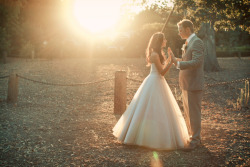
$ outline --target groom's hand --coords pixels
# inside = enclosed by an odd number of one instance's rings
[[[170,47],[168,47],[168,55],[172,56],[171,57],[172,63],[176,64],[174,65],[176,66],[177,65],[177,61],[176,58],[173,53]]]

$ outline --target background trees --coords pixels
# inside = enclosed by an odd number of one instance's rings
[[[0,44],[0,55],[2,56],[11,52],[15,52],[19,46],[20,48],[22,44],[22,28],[20,27],[21,23],[20,19],[20,15],[22,7],[25,5],[26,1],[24,0],[23,1],[19,0],[0,0],[0,37],[1,35]]]
[[[0,56],[7,52],[9,56],[30,57],[31,53],[35,52],[37,57],[64,57],[85,56],[88,49],[91,37],[87,35],[88,31],[82,30],[82,36],[75,34],[64,21],[61,14],[63,1],[39,0],[0,0]],[[233,56],[236,51],[240,51],[242,56],[249,54],[249,42],[250,38],[249,19],[249,4],[247,0],[213,0],[209,1],[203,0],[175,0],[175,10],[166,29],[164,31],[168,41],[167,45],[171,47],[176,55],[180,56],[180,48],[184,42],[178,35],[176,23],[184,18],[191,19],[195,25],[195,31],[203,40],[206,46],[205,70],[210,71],[220,70],[217,62],[216,55],[223,56]],[[145,49],[151,35],[156,31],[160,31],[171,9],[168,5],[167,0],[163,1],[158,0],[153,3],[145,0],[140,4],[135,0],[136,5],[141,5],[143,10],[136,14],[129,14],[124,11],[124,15],[117,25],[121,34],[128,34],[126,38],[120,37],[111,41],[100,38],[96,39],[94,56],[110,56],[108,49],[110,45],[120,48],[121,44],[123,48],[121,52],[114,52],[120,56],[133,57],[145,56]],[[122,38],[123,42],[119,42]]]
[[[203,41],[206,47],[205,64],[204,69],[207,71],[215,71],[219,70],[219,66],[216,57],[216,39],[221,45],[234,47],[236,43],[234,41],[240,38],[240,33],[245,31],[249,33],[249,25],[250,23],[248,19],[249,15],[249,5],[247,0],[213,0],[209,1],[203,0],[175,0],[176,7],[178,12],[184,13],[184,17],[191,19],[199,29],[198,35]],[[223,31],[234,30],[236,35],[233,40],[229,40],[229,43],[226,41],[224,36],[220,36],[223,38],[215,38],[216,34],[215,30],[218,31]]]
[[[209,1],[205,0],[173,0],[175,6],[175,10],[174,14],[171,19],[170,25],[175,25],[180,19],[187,18],[193,21],[195,28],[196,33],[203,41],[206,47],[205,52],[205,62],[204,71],[217,71],[220,69],[216,56],[217,58],[216,54],[218,51],[220,56],[230,56],[234,55],[237,51],[244,52],[250,49],[243,50],[238,47],[240,46],[247,45],[250,38],[249,33],[249,27],[250,21],[246,18],[249,18],[249,4],[248,0],[213,0]],[[161,15],[163,20],[166,18],[166,13],[171,9],[166,5],[168,1],[157,1],[153,4],[151,6],[147,6],[150,2],[146,0],[141,4],[147,7]],[[166,35],[176,33],[171,26],[165,31]],[[174,39],[168,36],[168,39],[174,40],[174,46],[180,47],[178,40],[178,36]],[[247,46],[243,48],[250,48]],[[239,49],[230,49],[232,48],[237,48]],[[222,50],[219,48],[225,48]]]

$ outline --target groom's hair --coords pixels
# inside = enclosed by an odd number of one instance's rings
[[[192,21],[191,21],[187,19],[184,19],[177,23],[178,26],[183,26],[181,27],[185,28],[189,27],[192,33],[194,32],[194,29]]]

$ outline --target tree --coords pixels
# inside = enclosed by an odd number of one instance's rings
[[[234,30],[238,26],[244,30],[250,32],[250,28],[249,27],[250,23],[248,19],[249,17],[249,11],[248,13],[249,7],[248,0],[209,0],[211,1],[203,0],[175,0],[176,8],[177,8],[177,12],[185,14],[185,17],[191,19],[197,27],[200,27],[200,30],[198,31],[198,35],[203,41],[206,47],[205,53],[205,60],[204,71],[218,71],[220,68],[218,62],[216,58],[215,43],[215,30],[220,30],[222,29],[227,30],[231,29]]]
[[[6,28],[3,24],[6,20],[7,16],[7,12],[6,8],[5,8],[2,6],[0,6],[0,19],[1,19],[0,23],[3,23],[0,26],[0,38],[1,36],[0,41],[0,57],[3,57],[4,59],[4,63],[8,52],[10,51],[10,42],[9,35],[6,30]]]
[[[17,49],[22,41],[22,34],[20,26],[20,15],[21,9],[26,2],[25,0],[0,0],[0,33],[1,37],[0,44],[0,54],[5,53],[5,54]]]
[[[218,62],[216,58],[216,54],[215,39],[215,33],[213,28],[212,28],[210,23],[202,23],[200,30],[199,30],[197,35],[202,39],[205,47],[205,52],[204,50],[205,55],[204,60],[204,70],[207,71],[217,71],[220,69],[219,66]]]
[[[0,42],[0,53],[5,52],[10,53],[15,56],[26,56],[30,55],[34,50],[38,51],[42,49],[43,41],[53,40],[53,38],[58,38],[58,42],[64,37],[63,34],[66,34],[59,17],[58,11],[60,8],[61,1],[39,0],[34,1],[32,0],[0,0],[0,33],[1,37]]]
[[[171,0],[175,5],[175,15],[182,15],[182,19],[185,18],[191,19],[195,26],[195,30],[200,38],[203,40],[206,46],[204,71],[218,71],[220,68],[216,57],[215,44],[215,31],[222,30],[235,30],[238,26],[244,31],[250,32],[250,24],[249,19],[250,13],[248,12],[249,8],[249,4],[248,0],[195,0]],[[149,6],[148,6],[151,2],[147,0],[143,0],[142,6],[147,6],[155,10],[165,17],[168,10],[170,10],[167,4],[169,0],[161,1],[157,1]]]
[[[154,10],[150,9],[148,9],[141,11],[141,12],[134,16],[132,25],[131,25],[132,27],[131,28],[135,30],[140,29],[144,26],[143,25],[150,23],[163,23],[162,17],[156,12]]]
[[[169,13],[172,8],[173,7],[169,7],[166,5],[168,4],[163,1],[157,0],[159,1],[154,1],[153,3],[149,4],[142,2],[132,1],[135,2],[127,6],[128,10],[131,8],[132,10],[135,5],[139,8],[143,9],[137,14],[133,14],[130,21],[129,20],[130,24],[128,31],[130,31],[134,32],[127,47],[128,47],[126,55],[129,55],[133,57],[136,56],[145,55],[145,49],[152,34],[158,31],[161,31],[165,21],[166,17]],[[172,48],[174,53],[179,56],[181,45],[182,47],[182,41],[180,37],[179,39],[176,23],[179,19],[180,20],[179,16],[174,13],[171,18],[170,22],[164,32],[165,35],[168,40],[167,45],[171,47]]]

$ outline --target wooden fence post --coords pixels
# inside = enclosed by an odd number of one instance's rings
[[[115,82],[114,99],[114,114],[123,114],[126,109],[126,90],[127,84],[126,71],[116,71],[115,76]]]
[[[17,102],[18,92],[18,78],[16,74],[17,73],[12,73],[9,78],[8,87],[8,93],[7,102],[15,103]]]

